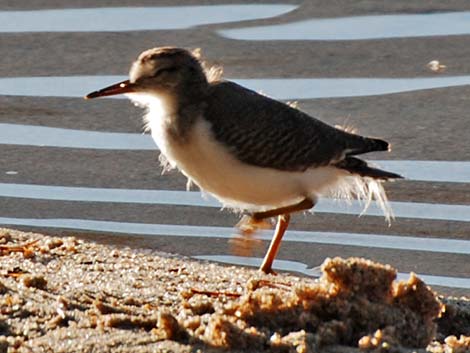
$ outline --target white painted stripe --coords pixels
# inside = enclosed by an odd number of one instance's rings
[[[222,30],[217,31],[221,35],[232,39],[245,40],[328,40],[357,40],[412,37],[436,36],[470,34],[470,12],[449,12],[425,14],[403,14],[362,16],[316,19],[311,19],[289,23]]]
[[[126,189],[96,188],[52,186],[24,184],[0,183],[0,196],[4,197],[72,201],[97,202],[135,203],[144,204],[175,205],[211,207],[223,207],[214,197],[203,195],[199,192],[160,190]],[[407,218],[443,220],[470,222],[470,205],[435,204],[391,201],[390,203],[397,218]],[[363,204],[357,200],[349,203],[331,199],[320,199],[313,212],[358,215],[363,211]],[[382,210],[373,203],[364,214],[371,216],[383,216]]]
[[[285,79],[237,79],[236,82],[253,90],[262,92],[277,99],[290,100],[328,98],[355,97],[381,95],[429,89],[461,86],[470,84],[470,76],[435,76],[433,77],[397,78],[321,78],[313,79],[307,78]]]
[[[68,129],[29,125],[0,123],[0,144],[21,145],[47,147],[125,150],[156,150],[157,147],[149,135],[130,133],[101,132],[93,131]],[[407,179],[424,181],[470,183],[470,161],[425,161],[403,160],[370,161],[381,167],[402,175]]]
[[[224,5],[157,7],[107,7],[72,9],[60,9],[25,11],[0,11],[0,32],[106,32],[154,30],[185,29],[200,25],[259,19],[277,16],[294,10],[298,6],[283,4],[236,4],[232,5]]]
[[[408,180],[436,182],[470,183],[470,161],[431,161],[409,160],[379,160],[370,162],[377,165],[386,170],[390,170],[403,176]]]
[[[299,78],[232,79],[236,82],[253,90],[258,91],[275,98],[285,100],[328,98],[355,97],[381,95],[429,89],[470,85],[470,75],[464,76],[435,76],[429,77],[395,78]],[[92,91],[126,79],[126,76],[66,76],[62,77],[24,77],[0,78],[0,95],[13,96],[59,97],[81,97]],[[110,98],[126,98],[123,96],[114,96]]]
[[[470,289],[470,278],[459,277],[437,276],[433,275],[417,274],[417,276],[423,280],[427,285],[443,286],[445,287]],[[258,258],[224,255],[200,255],[192,257],[197,259],[217,262],[234,265],[243,265],[247,266],[258,267],[261,265],[262,259]],[[310,276],[319,277],[320,275],[318,268],[310,269],[306,264],[299,262],[284,260],[275,260],[273,264],[273,270],[290,271],[304,274]],[[398,273],[397,279],[402,280],[407,280],[409,277],[409,273]]]
[[[457,221],[470,222],[470,205],[433,204],[427,203],[390,201],[390,204],[396,217],[403,218]],[[340,203],[336,200],[323,199],[319,202],[320,212],[347,214],[355,215],[361,213],[364,206],[359,202],[353,202],[350,206],[344,203]],[[383,216],[382,211],[373,203],[364,214],[370,216]],[[318,211],[315,207],[314,211]]]
[[[241,266],[245,266],[254,267],[258,268],[262,262],[261,258],[226,255],[200,255],[191,257],[195,259],[221,263],[226,264]],[[273,270],[280,271],[284,271],[300,273],[304,274],[308,276],[316,277],[320,277],[321,273],[318,268],[312,269],[308,268],[306,264],[300,262],[285,260],[276,259],[273,263]]]
[[[155,150],[156,146],[152,139],[149,135],[145,135],[134,133],[128,133],[104,132],[81,130],[59,128],[39,126],[16,124],[0,123],[0,144],[23,145],[45,147],[77,148],[94,149],[133,150]]]
[[[129,78],[126,76],[115,76],[117,75],[101,76],[96,76],[69,76],[59,77],[55,76],[31,77],[20,77],[0,78],[0,95],[21,96],[50,97],[83,97],[90,92]],[[124,99],[126,96],[114,96],[111,98],[117,98]]]
[[[110,232],[118,234],[132,234],[174,236],[208,237],[229,238],[233,235],[233,228],[211,227],[181,226],[171,225],[146,224],[72,219],[31,219],[9,218],[0,218],[0,224],[7,225],[86,230]],[[419,275],[427,284],[432,285],[461,288],[470,288],[470,279],[466,278],[450,277],[426,275]],[[209,256],[194,256],[196,258],[233,264],[254,266],[258,267],[261,263],[261,259],[230,256],[222,256],[213,255]],[[306,265],[299,262],[295,262],[282,260],[275,260],[273,268],[279,270],[292,271],[305,274],[310,276],[314,275],[318,276],[318,268],[308,269]],[[321,238],[321,233],[312,231],[308,238],[305,237],[308,232],[301,232],[289,231],[285,237],[284,241],[305,241],[313,243],[317,242],[322,244],[314,238]],[[427,241],[434,240],[453,243],[459,241],[448,239],[422,239],[418,241],[422,246],[427,247],[423,243]],[[350,234],[353,237],[369,237],[369,235]],[[468,241],[464,241],[463,249],[469,250]],[[268,240],[270,237],[263,233],[260,238]],[[408,274],[399,274],[399,278],[407,278]],[[323,237],[330,237],[332,233],[324,233]],[[304,237],[297,238],[298,233],[303,233]],[[446,246],[447,245],[436,243],[437,246]],[[440,250],[438,248],[431,250],[428,249],[424,251]],[[387,248],[385,241],[384,248]],[[398,249],[394,245],[393,249]],[[371,237],[377,237],[372,234]],[[453,245],[459,245],[457,242]],[[356,246],[363,246],[359,244]]]
[[[0,183],[0,196],[5,197],[68,201],[101,202],[131,203],[146,204],[181,205],[215,207],[222,207],[215,199],[202,196],[201,192],[172,191],[168,190],[123,189],[99,188],[53,186],[24,184]]]
[[[31,219],[9,218],[0,218],[0,224],[7,225],[71,229],[112,232],[118,234],[131,234],[152,235],[230,238],[233,234],[233,228],[211,227],[181,226],[171,225],[146,224],[72,219]],[[419,275],[427,284],[461,288],[470,288],[470,279],[464,278],[424,275]],[[308,269],[304,263],[281,260],[275,260],[273,268],[279,270],[292,271],[312,276],[319,276],[318,268]],[[230,256],[212,256],[195,256],[195,258],[241,265],[257,266],[261,265],[261,259]],[[289,231],[285,237],[284,241],[305,241],[313,243],[322,243],[321,239],[322,233],[312,231],[308,238],[305,237],[309,232],[301,232]],[[445,243],[443,244],[436,243],[437,247],[459,245],[456,240],[446,239],[422,239],[418,242],[425,247],[424,242],[437,240]],[[374,235],[369,235],[349,234],[353,237],[377,237]],[[261,239],[270,240],[268,234],[261,234]],[[468,241],[464,241],[463,249],[469,250]],[[323,239],[330,236],[336,233],[323,233]],[[399,274],[399,278],[407,278],[408,274]],[[438,251],[439,247],[432,250],[427,249],[423,251]],[[297,237],[298,233],[303,233],[304,237]],[[388,248],[385,241],[383,248]],[[452,250],[444,248],[440,250]],[[335,242],[324,242],[333,244]],[[394,246],[393,250],[399,248]]]
[[[408,236],[400,236],[369,234],[325,232],[312,232],[288,230],[282,240],[289,242],[297,242],[374,248],[421,251],[460,254],[470,254],[470,241],[440,238],[427,238]],[[36,219],[14,218],[0,218],[0,224],[9,225],[18,225],[38,227],[75,229],[127,234],[185,237],[212,238],[232,238],[236,232],[235,228],[223,227],[195,226],[181,225],[153,224],[74,219]],[[259,231],[258,238],[264,240],[271,241],[272,231]]]

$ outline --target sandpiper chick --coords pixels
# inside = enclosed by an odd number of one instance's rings
[[[278,221],[274,236],[260,269],[266,273],[272,272],[272,264],[279,248],[282,237],[288,226],[291,213],[312,209],[320,196],[331,195],[348,198],[353,197],[366,200],[367,205],[373,198],[377,201],[388,220],[392,215],[381,181],[402,178],[398,175],[375,168],[355,156],[368,152],[389,150],[389,144],[383,140],[360,136],[326,124],[288,105],[252,91],[233,82],[221,79],[215,68],[209,68],[200,58],[198,52],[172,47],[163,47],[145,50],[132,65],[129,79],[86,95],[87,99],[126,93],[130,99],[148,108],[144,118],[153,138],[171,167],[176,167],[202,190],[214,196],[226,206],[248,212],[239,228],[248,231],[266,219],[278,216]]]

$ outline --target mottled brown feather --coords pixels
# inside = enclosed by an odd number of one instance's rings
[[[302,171],[308,168],[329,165],[339,162],[347,156],[375,151],[388,150],[388,143],[384,141],[365,137],[349,133],[326,124],[293,107],[260,94],[229,81],[219,81],[211,83],[204,113],[205,118],[210,121],[215,138],[227,146],[236,157],[243,162],[253,165],[289,171]]]

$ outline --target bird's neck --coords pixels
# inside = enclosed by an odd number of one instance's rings
[[[154,95],[147,97],[145,104],[148,108],[148,112],[146,118],[148,125],[152,128],[153,123],[162,124],[173,137],[176,140],[183,142],[187,141],[191,128],[197,119],[202,115],[205,104],[205,97],[204,92],[195,92],[190,90],[186,91],[179,91],[162,94]]]

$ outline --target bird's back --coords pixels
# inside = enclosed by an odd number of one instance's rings
[[[220,81],[211,84],[204,115],[210,121],[216,139],[225,144],[236,157],[243,162],[258,166],[290,171],[301,171],[313,167],[328,165],[340,161],[348,155],[359,154],[377,150],[388,150],[388,145],[385,141],[367,138],[349,133],[326,124],[288,105],[257,93],[230,81]]]

